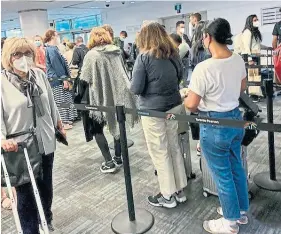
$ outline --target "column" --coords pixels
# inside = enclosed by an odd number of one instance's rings
[[[49,29],[48,17],[47,10],[45,9],[32,9],[30,10],[19,11],[19,16],[21,27],[22,32],[24,37],[31,38],[32,38],[36,35],[44,36],[45,32]]]

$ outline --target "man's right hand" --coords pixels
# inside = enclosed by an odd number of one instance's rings
[[[18,146],[17,142],[11,139],[7,140],[2,140],[1,143],[1,147],[5,150],[3,151],[10,152],[17,152],[18,150]]]

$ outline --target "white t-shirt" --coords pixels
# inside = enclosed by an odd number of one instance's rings
[[[217,59],[211,58],[204,61],[198,64],[195,68],[192,74],[190,86],[189,87],[191,91],[202,97],[201,101],[198,107],[199,111],[208,111],[225,112],[230,111],[234,109],[239,106],[239,98],[241,90],[241,82],[246,76],[246,71],[245,64],[243,60],[239,55],[234,54],[230,57],[225,59]]]

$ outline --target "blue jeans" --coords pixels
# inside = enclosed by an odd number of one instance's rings
[[[201,149],[216,185],[217,186],[220,203],[222,207],[224,218],[228,220],[234,221],[240,218],[240,211],[248,211],[249,207],[247,177],[242,163],[241,150],[241,144],[244,134],[244,129],[227,127],[221,126],[200,124],[200,141]],[[213,118],[218,118],[238,120],[242,120],[241,114],[238,108],[228,112],[201,112],[199,116],[205,116]]]

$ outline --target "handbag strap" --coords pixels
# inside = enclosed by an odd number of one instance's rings
[[[172,64],[173,65],[175,69],[177,74],[177,78],[180,80],[182,79],[179,77],[179,73],[178,68],[175,63],[172,59],[169,59]]]

